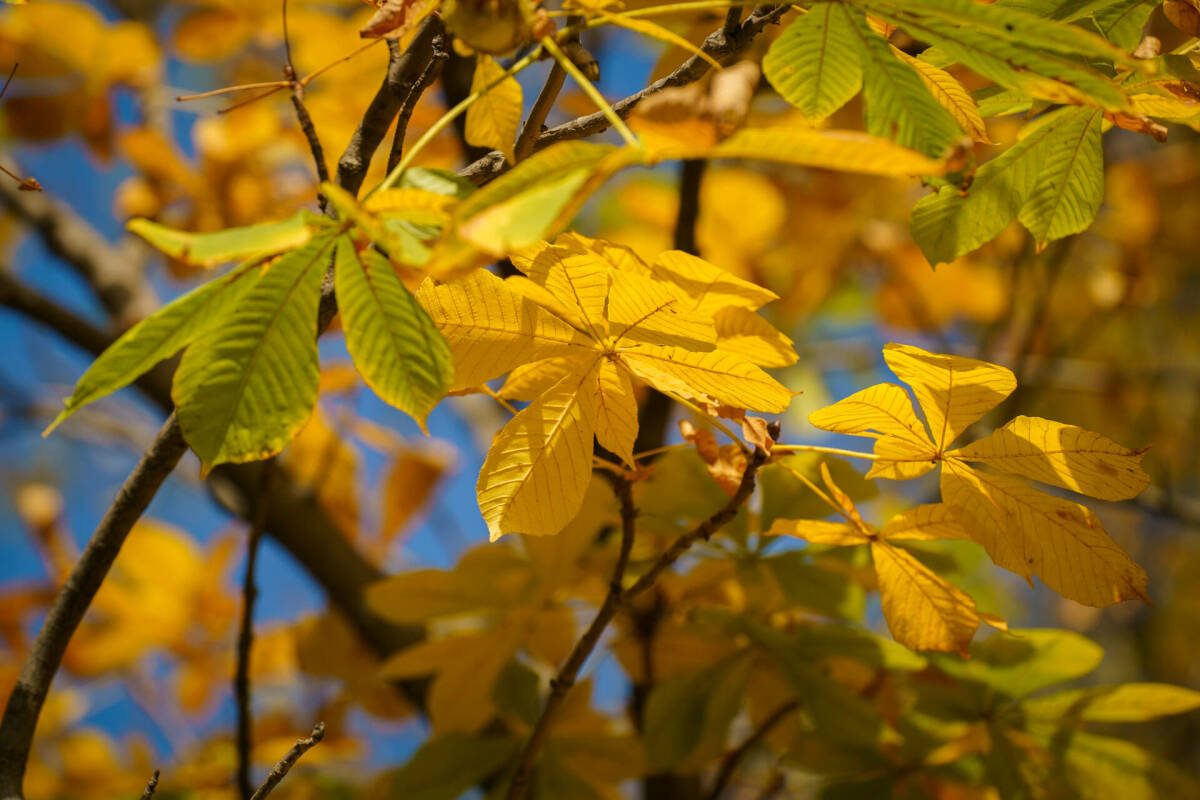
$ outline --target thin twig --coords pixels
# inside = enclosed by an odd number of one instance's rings
[[[700,48],[708,56],[725,64],[742,52],[767,25],[776,23],[792,6],[786,4],[778,6],[759,6],[750,14],[733,35],[727,34],[723,25],[708,36]],[[665,89],[691,84],[707,74],[710,66],[703,58],[693,55],[670,74],[637,92],[610,105],[618,117],[627,118],[642,100]],[[603,131],[609,127],[609,121],[604,112],[595,112],[559,125],[544,132],[537,138],[534,149],[539,150],[557,142],[583,138]],[[494,153],[488,153],[459,171],[460,175],[479,185],[486,183],[505,169],[505,162]]]
[[[155,769],[151,777],[148,782],[142,795],[140,800],[150,800],[153,796],[157,788],[160,774],[159,770]]]
[[[746,740],[723,758],[711,790],[707,796],[707,800],[718,800],[733,778],[742,762],[751,750],[755,747],[780,723],[798,708],[799,702],[794,700],[785,703],[772,712]]]
[[[250,800],[264,800],[277,786],[293,767],[300,758],[322,740],[325,732],[325,722],[318,722],[314,727],[309,737],[304,739],[299,739],[282,759],[274,766],[261,786],[255,791]]]
[[[735,493],[722,508],[691,531],[675,540],[641,577],[624,593],[623,600],[628,600],[647,590],[663,572],[675,563],[692,545],[701,540],[707,540],[735,517],[739,510],[749,498],[755,488],[757,471],[767,462],[769,455],[760,448],[755,448]],[[773,439],[778,435],[778,423],[771,423],[770,434]]]
[[[254,501],[254,515],[247,539],[247,555],[242,590],[243,603],[238,637],[234,687],[237,710],[237,722],[236,739],[238,756],[237,781],[241,797],[246,800],[251,796],[252,788],[250,783],[252,716],[250,682],[249,674],[253,642],[253,616],[257,593],[255,574],[258,550],[266,518],[269,483],[274,469],[274,460],[269,460],[263,466],[260,490]]]
[[[408,95],[398,115],[392,144],[386,170],[390,173],[401,160],[408,126],[417,104],[425,92],[439,77],[449,57],[445,34],[437,32],[432,43],[432,55],[422,74]]]
[[[116,558],[129,532],[187,449],[177,418],[172,414],[161,428],[155,440],[122,486],[56,598],[25,662],[7,703],[0,725],[0,798],[20,798],[27,759],[38,717],[67,645]]]
[[[520,800],[527,791],[538,752],[548,735],[556,713],[573,685],[582,667],[598,643],[605,629],[617,612],[623,600],[623,582],[634,540],[637,510],[633,502],[631,480],[623,474],[613,480],[613,488],[621,507],[622,529],[622,540],[606,598],[589,627],[578,641],[570,654],[550,684],[551,690],[538,720],[522,753],[506,795],[506,800]]]
[[[621,550],[607,596],[588,629],[578,641],[551,684],[551,692],[522,754],[505,800],[521,800],[528,787],[536,757],[549,732],[555,713],[574,684],[581,668],[598,643],[601,636],[620,608],[652,586],[660,575],[697,541],[708,539],[736,516],[755,488],[757,471],[767,462],[769,455],[758,447],[747,466],[737,490],[721,509],[675,541],[629,589],[621,589],[633,542],[636,511],[633,505],[631,488],[627,478],[623,477],[616,482],[614,487],[621,505],[623,536]],[[772,423],[772,439],[778,435],[778,423]]]

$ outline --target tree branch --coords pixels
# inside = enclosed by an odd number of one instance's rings
[[[702,51],[719,62],[727,63],[738,56],[768,24],[773,24],[790,9],[791,5],[771,6],[757,6],[732,34],[727,32],[724,25],[710,34],[701,46]],[[695,82],[705,75],[710,68],[707,62],[694,54],[672,73],[631,95],[612,104],[612,108],[621,119],[627,118],[642,100],[667,88],[682,86]],[[534,151],[558,142],[583,138],[606,130],[610,124],[603,112],[594,112],[545,131],[536,139]],[[505,164],[502,156],[494,152],[481,156],[458,173],[480,186],[503,172]]]
[[[188,448],[173,413],[164,424],[157,437],[123,485],[55,599],[9,698],[0,726],[0,799],[9,800],[21,798],[23,776],[39,714],[68,643],[116,558],[130,530]]]
[[[118,329],[126,329],[161,306],[140,265],[116,248],[70,208],[43,193],[24,192],[6,181],[0,181],[0,201],[19,219],[35,230],[50,252],[79,273],[93,288],[101,303],[113,319]],[[0,154],[6,161],[7,155]]]
[[[449,55],[446,45],[446,35],[438,30],[432,41],[432,53],[429,61],[417,82],[409,93],[398,115],[392,144],[387,164],[387,170],[389,174],[401,160],[408,125],[417,104],[424,93],[441,74]]]
[[[770,714],[750,736],[738,747],[726,754],[722,761],[707,800],[718,800],[733,778],[739,766],[752,749],[758,745],[768,734],[775,727],[798,708],[799,702],[795,700],[783,704]]]
[[[506,800],[520,800],[527,791],[536,758],[549,733],[555,715],[575,681],[580,670],[598,643],[603,632],[618,610],[623,598],[623,581],[634,541],[637,512],[633,502],[631,481],[627,475],[621,475],[613,481],[614,491],[621,506],[622,536],[619,553],[605,600],[591,624],[579,640],[551,683],[551,691],[521,756],[506,795]]]
[[[537,755],[548,736],[556,712],[574,684],[580,670],[598,643],[604,631],[621,607],[653,585],[657,578],[697,541],[708,538],[731,520],[750,497],[756,484],[756,474],[769,457],[761,448],[757,448],[744,472],[738,489],[723,507],[688,533],[676,540],[633,585],[626,589],[621,589],[634,538],[635,508],[633,504],[631,484],[625,475],[617,479],[613,487],[621,506],[622,532],[621,549],[606,598],[591,624],[579,640],[551,683],[551,691],[520,758],[505,800],[521,800],[527,790]],[[778,423],[773,423],[772,439],[778,436]]]
[[[249,800],[252,790],[250,782],[252,716],[249,672],[253,641],[253,615],[257,592],[255,577],[258,550],[268,508],[267,493],[275,462],[271,459],[263,463],[260,491],[255,499],[254,518],[247,537],[247,554],[242,591],[242,612],[237,643],[237,653],[234,686],[237,709],[237,724],[236,737],[238,757],[237,780],[240,796],[245,800]]]
[[[160,774],[159,770],[155,769],[152,774],[141,797],[141,800],[150,800],[153,796],[157,788]]]
[[[322,740],[325,732],[325,726],[323,722],[317,722],[308,738],[298,740],[289,751],[272,769],[264,782],[252,796],[249,800],[264,800],[277,786],[302,756]]]
[[[396,42],[388,39],[389,63],[383,83],[370,104],[345,151],[339,160],[336,180],[337,184],[352,194],[357,194],[366,175],[371,159],[402,106],[420,80],[433,55],[433,39],[439,33],[444,33],[444,26],[437,14],[432,14],[421,23],[408,49],[401,52]]]

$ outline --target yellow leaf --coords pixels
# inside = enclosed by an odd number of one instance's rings
[[[357,537],[359,517],[358,492],[358,456],[355,450],[331,424],[325,412],[318,406],[313,416],[280,457],[295,481],[316,496],[321,505],[330,515],[343,535],[352,541]]]
[[[978,461],[1001,470],[1106,500],[1125,500],[1138,495],[1150,484],[1150,478],[1139,465],[1144,451],[1130,450],[1103,436],[1077,427],[1035,417],[1018,416],[989,436],[946,454],[967,461]]]
[[[585,336],[541,309],[536,304],[505,287],[504,282],[489,272],[478,270],[459,280],[441,284],[426,280],[416,296],[446,339],[454,355],[455,379],[450,391],[472,388],[527,362],[557,355],[583,354],[594,347],[594,343]]]
[[[465,137],[469,144],[493,149],[502,152],[510,164],[515,163],[513,149],[522,114],[522,90],[516,79],[510,76],[505,77],[505,70],[490,56],[481,53],[477,57],[475,70],[471,86],[471,93],[485,92],[468,110],[466,117]]]
[[[927,62],[912,56],[895,46],[891,46],[891,53],[912,67],[917,73],[928,90],[942,107],[946,109],[966,134],[976,142],[991,143],[984,123],[979,113],[975,100],[962,84],[949,73]]]
[[[787,367],[799,360],[791,339],[775,328],[758,314],[741,307],[729,306],[718,311],[714,317],[718,349],[738,355],[753,363],[766,368]]]
[[[596,411],[586,384],[596,380],[600,358],[585,373],[568,375],[514,417],[495,439],[481,470],[477,486],[479,504],[492,541],[507,533],[551,536],[563,528],[578,512],[590,478]]]
[[[922,425],[915,415],[908,394],[896,384],[879,384],[856,393],[830,406],[811,413],[808,420],[814,427],[837,433],[876,437],[875,454],[877,458],[868,474],[869,478],[909,479],[929,471],[935,467],[937,454]]]
[[[896,144],[890,140],[854,131],[820,130],[797,128],[743,129],[708,151],[711,158],[739,158],[869,174],[901,177],[919,175],[939,175],[946,171],[946,162],[929,158],[918,152]]]
[[[936,539],[968,539],[968,535],[959,522],[951,507],[943,502],[935,504],[923,504],[893,517],[880,532],[881,538],[889,540],[894,539],[927,540]]]
[[[409,528],[412,522],[430,501],[450,462],[448,457],[435,451],[406,448],[396,455],[384,481],[382,525],[379,537],[380,549],[385,555],[389,545],[397,534]]]
[[[634,374],[652,385],[672,391],[680,391],[693,398],[703,400],[710,398],[718,403],[769,413],[781,413],[791,402],[792,393],[756,366],[733,355],[719,351],[696,353],[677,347],[640,345],[620,352],[620,357]]]
[[[742,279],[704,260],[682,251],[674,250],[661,253],[649,270],[652,277],[671,286],[684,302],[683,308],[713,317],[720,309],[731,306],[754,310],[778,298],[776,294],[751,282]]]
[[[1003,367],[974,359],[957,356],[934,354],[912,346],[890,343],[884,347],[885,360],[894,373],[912,387],[923,410],[938,453],[942,452],[969,426],[1005,399],[1016,388],[1016,379],[1011,371]]]
[[[544,359],[519,366],[512,370],[497,395],[505,399],[526,402],[531,402],[567,375],[577,371],[579,367],[589,364],[594,356],[589,354],[585,356],[561,356]]]
[[[776,519],[768,531],[768,535],[788,535],[817,544],[836,546],[864,544],[870,539],[850,523],[819,520],[798,520]]]
[[[716,347],[716,333],[712,318],[688,309],[670,285],[635,274],[623,272],[613,272],[607,315],[611,323],[610,331],[616,341],[625,341],[645,344],[674,345],[694,350],[709,351]]]
[[[939,576],[908,552],[883,542],[875,542],[871,549],[879,584],[883,612],[890,631],[897,641],[914,650],[955,651],[967,657],[968,648],[980,621],[974,602],[968,594]]]
[[[596,410],[596,437],[600,445],[620,457],[628,466],[633,467],[633,448],[638,432],[638,406],[629,374],[607,358],[603,358],[595,372],[595,382],[585,389],[593,394],[592,402]]]
[[[1101,607],[1132,598],[1146,599],[1147,573],[1107,536],[1098,518],[1088,508],[1038,491],[1011,477],[979,472],[955,460],[947,460],[941,476],[942,500],[952,505],[971,538],[983,545],[995,563],[1029,579],[1035,573],[1056,592],[1085,605]]]
[[[605,307],[609,291],[611,270],[604,267],[590,251],[573,252],[564,248],[549,246],[542,248],[532,259],[515,253],[512,258],[514,265],[524,273],[529,280],[549,293],[566,312],[568,322],[600,341],[608,336],[608,321],[605,316]]]
[[[470,733],[479,729],[495,715],[495,708],[491,697],[495,682],[502,668],[515,653],[518,645],[514,628],[507,626],[490,632],[460,635],[437,641],[426,641],[405,649],[389,658],[380,669],[380,676],[391,679],[404,679],[435,675],[428,698],[428,712],[434,728],[438,733],[457,731]]]

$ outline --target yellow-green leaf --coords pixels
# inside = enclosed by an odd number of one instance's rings
[[[335,286],[348,349],[357,369],[367,384],[386,402],[408,413],[424,428],[425,419],[453,382],[453,360],[449,346],[427,313],[398,278],[389,262],[375,250],[369,248],[360,253],[348,235],[339,239],[335,272]]]
[[[303,210],[285,220],[211,232],[192,232],[180,231],[140,217],[127,222],[127,229],[143,238],[157,249],[172,257],[191,264],[208,267],[231,261],[275,254],[301,247],[310,240],[315,224],[313,215]]]
[[[207,469],[224,462],[242,462],[266,458],[280,452],[310,417],[317,398],[319,374],[316,328],[321,281],[333,256],[335,238],[327,234],[276,260],[241,298],[225,322],[198,339],[186,351],[176,376],[172,394],[185,438]]]

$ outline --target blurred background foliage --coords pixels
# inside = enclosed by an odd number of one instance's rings
[[[988,421],[1030,414],[1077,424],[1129,446],[1147,446],[1152,489],[1133,502],[1094,505],[1114,539],[1149,571],[1152,604],[1088,609],[994,568],[972,544],[922,542],[921,556],[1015,626],[1065,628],[1099,642],[1106,655],[1097,668],[1058,675],[1096,685],[1148,680],[1200,688],[1200,248],[1200,139],[1174,127],[1166,144],[1117,129],[1105,135],[1106,200],[1094,227],[1037,253],[1016,225],[980,251],[932,271],[908,235],[908,213],[924,191],[914,183],[820,171],[715,164],[703,173],[697,239],[701,256],[780,295],[766,314],[796,341],[801,360],[779,377],[803,392],[782,421],[787,441],[827,441],[806,420],[808,412],[888,376],[879,353],[893,339],[1009,365],[1020,388]],[[204,278],[200,269],[160,259],[121,229],[135,215],[198,232],[280,218],[314,203],[311,157],[284,92],[221,114],[253,92],[178,103],[175,96],[235,84],[280,80],[284,46],[278,0],[33,2],[0,15],[0,65],[21,64],[3,103],[3,165],[36,177],[49,196],[74,208],[110,251],[138,272],[148,297],[105,302],[18,212],[0,222],[3,270],[112,332]],[[484,396],[451,398],[430,417],[431,440],[364,390],[336,332],[324,337],[321,409],[282,458],[296,482],[314,495],[346,538],[381,570],[433,576],[414,596],[413,623],[453,617],[435,598],[484,594],[491,608],[474,647],[444,656],[472,665],[433,712],[433,726],[473,728],[447,719],[493,702],[478,674],[485,661],[503,683],[515,629],[527,630],[526,653],[544,669],[562,658],[589,615],[577,602],[602,598],[609,550],[569,559],[613,513],[605,488],[595,486],[579,525],[554,541],[490,545],[473,500],[475,473],[505,413]],[[178,471],[132,535],[71,649],[41,722],[27,789],[29,798],[133,796],[159,766],[175,792],[198,798],[232,797],[232,676],[244,529],[206,489],[194,460]],[[47,442],[38,437],[89,357],[19,314],[0,311],[0,654],[0,696],[7,692],[44,610],[99,514],[157,427],[159,414],[132,389],[95,405]],[[254,659],[256,763],[265,768],[319,717],[331,732],[280,790],[280,797],[388,796],[379,772],[403,763],[425,738],[429,726],[377,671],[379,664],[285,551],[270,543],[263,555]],[[739,662],[725,616],[747,609],[857,620],[887,636],[862,558],[848,551],[810,549],[764,559],[707,557],[666,581],[654,601],[671,609],[658,623],[652,659],[660,682],[703,665],[749,687],[749,719],[761,721],[782,697],[779,671],[758,660]],[[569,774],[605,773],[604,787],[641,774],[638,758],[597,714],[621,715],[628,683],[644,677],[634,613],[590,675],[591,707],[583,696],[567,716],[596,764],[560,745]],[[629,245],[649,260],[671,245],[679,205],[677,166],[627,172],[598,194],[575,223],[579,230]],[[313,80],[304,96],[331,163],[349,138],[380,83],[387,50],[378,42]],[[373,10],[357,0],[292,0],[289,17],[291,59],[301,76],[338,61],[365,46],[357,32]],[[695,460],[675,452],[640,491],[647,533],[662,535],[720,493]],[[601,90],[625,96],[681,61],[685,53],[601,28],[585,41],[602,66]],[[1194,776],[1200,763],[1200,721],[1189,715],[1115,729]],[[871,520],[937,495],[934,478],[898,487],[885,481],[853,491]],[[439,89],[423,96],[407,132],[411,142],[445,111],[445,91],[462,93],[463,75],[448,67]],[[424,165],[457,168],[468,155],[452,130],[423,152]],[[771,486],[790,496],[786,473],[767,471],[760,515],[823,515],[819,508],[774,510]],[[697,42],[724,16],[711,11],[678,16],[672,28]],[[547,603],[520,627],[518,595],[538,579]],[[986,797],[927,785],[920,769],[904,773],[916,796]],[[583,96],[567,94],[549,122],[592,110]],[[990,122],[991,139],[1010,143],[1021,120],[1013,116]],[[775,97],[754,106],[763,118],[793,113]],[[849,685],[873,675],[846,661],[837,677]],[[856,100],[832,121],[854,128],[862,114]],[[829,755],[793,746],[793,759],[816,766]],[[522,75],[526,98],[534,97],[547,69]],[[383,178],[380,157],[366,182]],[[7,207],[22,199],[4,186]]]

